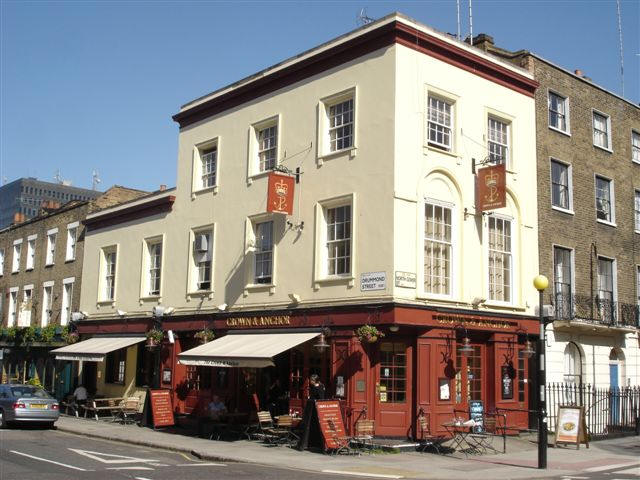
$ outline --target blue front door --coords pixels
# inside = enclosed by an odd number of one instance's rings
[[[72,370],[70,362],[63,362],[56,374],[56,382],[55,395],[58,400],[62,401],[66,395],[70,392],[71,386],[71,370]]]
[[[613,364],[613,362],[610,366],[610,389],[611,393],[610,402],[610,425],[616,425],[619,420],[619,404],[620,396],[619,392],[618,371],[618,364]]]

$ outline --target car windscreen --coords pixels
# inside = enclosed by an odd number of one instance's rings
[[[19,387],[10,387],[11,392],[13,397],[28,398],[52,398],[47,392],[40,388],[27,386],[21,386]]]

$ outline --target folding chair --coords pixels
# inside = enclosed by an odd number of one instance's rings
[[[420,430],[420,438],[418,439],[420,443],[415,449],[424,452],[428,448],[434,448],[439,455],[442,444],[448,439],[443,436],[435,435],[431,434],[429,416],[428,414],[420,414],[418,417],[418,426]]]
[[[355,435],[351,438],[351,442],[355,444],[360,445],[364,448],[369,448],[369,453],[373,448],[373,442],[375,426],[375,421],[373,420],[361,419],[356,422],[355,427]]]

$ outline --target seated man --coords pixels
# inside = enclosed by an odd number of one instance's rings
[[[220,400],[219,396],[214,394],[211,401],[208,406],[209,417],[215,421],[219,421],[226,415],[227,411],[225,404]]]
[[[88,395],[86,388],[81,384],[74,390],[73,396],[75,400],[75,403],[79,405],[83,405],[86,403]]]

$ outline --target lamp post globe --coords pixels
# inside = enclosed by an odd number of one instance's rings
[[[549,281],[547,277],[543,275],[539,275],[534,278],[533,283],[534,287],[540,292],[546,290],[549,284]]]

